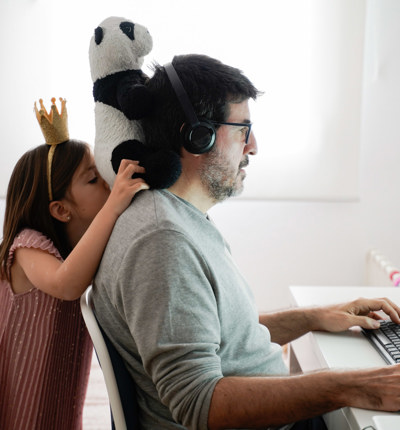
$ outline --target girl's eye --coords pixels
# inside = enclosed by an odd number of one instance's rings
[[[98,179],[98,177],[96,176],[88,182],[91,184],[93,184],[97,183]]]

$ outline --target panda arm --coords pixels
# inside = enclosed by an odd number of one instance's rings
[[[121,110],[129,120],[137,120],[146,116],[150,111],[152,107],[152,97],[148,89],[144,84],[145,80],[143,75],[129,75],[123,78],[119,83],[117,89],[117,99]]]

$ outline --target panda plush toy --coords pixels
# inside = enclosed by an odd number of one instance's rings
[[[95,102],[95,135],[94,156],[99,173],[112,188],[120,162],[123,158],[138,160],[140,165],[145,168],[147,173],[135,176],[142,176],[151,188],[167,188],[175,182],[181,173],[180,157],[175,152],[167,150],[154,152],[146,147],[140,120],[148,114],[152,108],[153,102],[152,98],[146,87],[146,83],[149,79],[141,70],[144,58],[152,49],[152,38],[149,32],[145,27],[124,18],[116,17],[110,17],[102,21],[95,30],[90,42],[89,53],[90,66],[93,83],[93,95]]]

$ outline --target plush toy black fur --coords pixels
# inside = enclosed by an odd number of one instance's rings
[[[93,89],[93,95],[95,102],[99,102],[104,103],[122,111],[129,120],[141,119],[149,113],[152,107],[152,97],[144,84],[148,78],[141,70],[128,70],[115,73],[99,79],[94,82]]]
[[[179,156],[174,152],[162,150],[155,152],[149,151],[146,146],[137,141],[125,141],[116,147],[112,153],[112,164],[114,171],[117,171],[121,160],[125,158],[135,160],[140,160],[140,165],[145,168],[147,174],[136,174],[132,177],[143,177],[151,187],[157,189],[167,188],[175,183],[181,172],[181,164]]]

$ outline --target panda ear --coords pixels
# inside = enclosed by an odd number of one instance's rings
[[[96,45],[98,45],[102,42],[103,38],[103,31],[102,27],[98,26],[94,31],[94,38]]]

